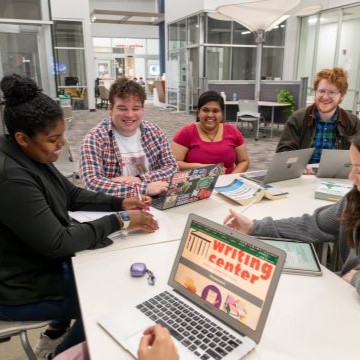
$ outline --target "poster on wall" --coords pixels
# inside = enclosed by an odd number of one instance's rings
[[[160,65],[158,64],[149,64],[149,67],[148,72],[149,76],[160,76]]]

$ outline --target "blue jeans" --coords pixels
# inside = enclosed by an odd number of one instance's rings
[[[61,344],[59,344],[54,353],[58,354],[70,347],[75,345],[85,340],[85,336],[81,318],[81,316],[74,277],[72,272],[69,268],[68,264],[64,263],[65,295],[63,300],[45,301],[38,303],[19,305],[0,305],[0,320],[7,321],[45,321],[55,319],[50,324],[54,329],[66,328],[69,326],[72,319],[77,319],[69,331]]]

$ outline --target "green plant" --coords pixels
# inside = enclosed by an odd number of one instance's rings
[[[280,103],[287,103],[291,104],[289,106],[284,108],[283,111],[284,114],[290,115],[296,110],[295,105],[295,99],[291,92],[290,91],[285,89],[282,89],[278,91],[277,97],[277,101]]]

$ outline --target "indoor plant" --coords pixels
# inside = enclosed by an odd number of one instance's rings
[[[289,103],[290,105],[284,108],[283,111],[285,114],[290,115],[296,110],[295,105],[295,101],[294,97],[290,91],[286,89],[282,89],[278,91],[277,97],[277,101],[280,103]]]

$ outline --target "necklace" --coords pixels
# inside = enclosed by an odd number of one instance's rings
[[[220,125],[218,125],[215,133],[213,136],[209,135],[206,131],[201,125],[202,124],[199,124],[201,129],[203,133],[210,141],[210,142],[214,142],[214,140],[216,137],[219,131],[220,127]]]

